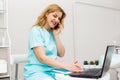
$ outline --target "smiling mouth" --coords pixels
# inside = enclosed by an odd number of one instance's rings
[[[56,21],[51,21],[54,26],[55,26],[59,23],[54,22]]]

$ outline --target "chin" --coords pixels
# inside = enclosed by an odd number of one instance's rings
[[[52,30],[55,26],[51,26]]]

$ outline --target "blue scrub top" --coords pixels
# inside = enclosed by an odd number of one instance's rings
[[[35,26],[31,28],[29,34],[28,49],[29,47],[28,61],[26,65],[24,67],[24,79],[27,80],[41,80],[47,77],[53,77],[54,79],[55,75],[54,77],[54,72],[51,71],[54,69],[54,68],[46,64],[45,64],[38,60],[38,59],[35,54],[33,50],[34,47],[43,46],[44,46],[46,52],[46,56],[48,56],[54,59],[58,58],[57,57],[57,51],[56,44],[53,34],[52,29],[49,33],[44,27],[37,26]]]

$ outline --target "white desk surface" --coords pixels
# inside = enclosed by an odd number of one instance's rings
[[[71,77],[68,75],[60,74],[56,74],[56,80],[110,80],[110,74],[108,72],[106,75],[101,78],[97,79],[84,78],[81,78]]]

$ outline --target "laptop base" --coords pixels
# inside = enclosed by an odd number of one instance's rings
[[[101,68],[91,68],[93,69],[88,69],[82,72],[78,73],[72,73],[68,74],[72,77],[76,77],[87,78],[97,78],[95,79],[101,78]]]

